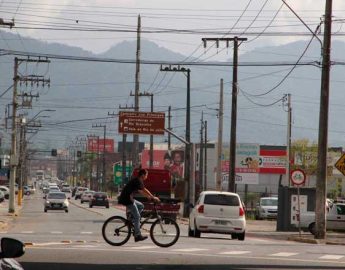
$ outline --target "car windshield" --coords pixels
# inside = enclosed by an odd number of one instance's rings
[[[206,196],[205,194],[204,204],[215,205],[238,206],[239,206],[239,200],[237,196],[221,194],[207,194]]]
[[[264,206],[277,206],[278,204],[278,200],[276,199],[261,199],[261,205]]]
[[[107,196],[106,193],[95,193],[94,196],[97,197],[106,197]]]
[[[48,195],[48,199],[66,199],[66,195],[63,193],[51,193]]]

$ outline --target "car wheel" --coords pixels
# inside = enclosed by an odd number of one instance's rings
[[[199,238],[201,237],[201,233],[197,228],[195,220],[194,223],[194,237]]]
[[[9,194],[6,194],[5,197],[5,199],[9,199]]]
[[[44,209],[44,212],[47,212],[47,209]]]
[[[81,200],[81,204],[83,204],[83,202],[85,201]]]
[[[237,236],[238,240],[243,241],[245,240],[245,231],[242,233],[237,234]]]
[[[314,235],[315,235],[316,231],[316,225],[314,221],[313,223],[311,223],[308,227],[309,232]]]
[[[68,213],[70,211],[67,209],[65,209],[65,212]]]
[[[232,233],[231,236],[232,239],[238,239],[238,234],[236,233]]]
[[[89,208],[92,208],[93,206],[94,205],[89,205]]]
[[[106,208],[109,208],[109,205],[106,205]]]

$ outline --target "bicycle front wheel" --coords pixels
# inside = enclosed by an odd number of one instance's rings
[[[106,220],[102,228],[102,235],[105,241],[109,244],[115,246],[119,246],[124,244],[129,240],[131,233],[131,228],[128,221],[124,218],[120,216],[113,216]]]
[[[152,225],[150,231],[150,236],[153,242],[157,245],[161,247],[169,247],[175,244],[177,241],[180,235],[180,230],[178,225],[174,220],[167,217],[162,217],[161,219],[157,219]]]

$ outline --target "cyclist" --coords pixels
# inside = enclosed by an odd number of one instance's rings
[[[144,183],[148,175],[148,171],[145,169],[140,169],[137,177],[133,178],[126,184],[121,193],[118,199],[118,203],[126,206],[126,210],[131,212],[133,219],[134,230],[134,234],[135,242],[142,241],[148,238],[147,236],[142,236],[140,229],[140,223],[141,213],[144,209],[144,205],[140,202],[134,199],[134,192],[138,192],[143,195],[150,199],[154,200],[156,202],[160,202],[159,198],[155,197],[149,190],[145,188]]]

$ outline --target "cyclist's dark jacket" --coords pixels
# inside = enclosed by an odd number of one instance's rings
[[[133,193],[138,191],[139,190],[143,190],[144,188],[144,186],[143,181],[138,178],[133,178],[126,184],[118,198],[118,203],[124,205],[129,205],[134,203]]]

